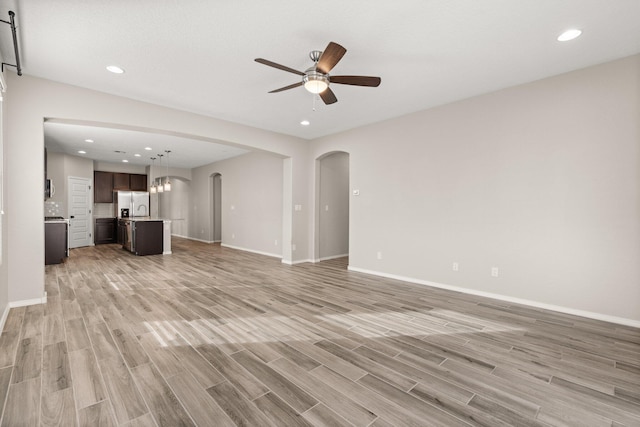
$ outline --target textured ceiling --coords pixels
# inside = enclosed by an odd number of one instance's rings
[[[20,1],[0,0],[0,19],[5,19],[10,8],[16,12],[24,73],[287,134],[312,139],[476,95],[612,60],[640,52],[640,0],[412,0],[384,1],[366,0],[303,2],[291,0],[135,0],[38,0]],[[302,71],[312,64],[308,57],[309,50],[323,49],[330,40],[347,47],[347,53],[331,73],[338,75],[359,74],[381,76],[382,84],[377,88],[332,85],[339,103],[327,106],[300,87],[273,95],[266,92],[298,81],[299,76],[253,62],[258,56]],[[0,48],[6,62],[13,62],[10,30],[0,26]],[[584,30],[582,37],[562,44],[555,39],[563,30],[574,27]],[[110,74],[104,68],[115,63],[127,71],[121,75]],[[306,118],[312,125],[303,128],[299,123]]]

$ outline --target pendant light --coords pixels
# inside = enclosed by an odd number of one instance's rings
[[[157,192],[157,188],[155,183],[155,179],[154,178],[150,186],[150,193],[152,194],[156,194]],[[150,158],[152,161],[152,166],[150,170],[150,174],[152,175],[153,174],[153,170],[156,157],[152,157]]]
[[[157,192],[160,193],[164,192],[164,189],[162,183],[162,179],[160,176],[159,180],[159,184],[157,186]],[[165,155],[161,154],[156,155],[159,157],[159,166],[161,169],[161,165],[162,157]]]
[[[164,191],[168,191],[167,192],[171,191],[171,184],[169,180],[169,162],[168,158],[169,154],[171,151],[169,150],[165,150],[166,155],[167,159],[166,163],[167,167],[167,176],[166,181],[164,185]]]

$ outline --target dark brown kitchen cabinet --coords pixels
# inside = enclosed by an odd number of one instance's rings
[[[94,203],[114,203],[114,191],[126,190],[141,191],[147,191],[147,174],[134,174],[110,172],[98,171],[94,171]]]
[[[130,189],[134,191],[147,191],[147,175],[139,174],[130,174],[129,178],[130,182]]]
[[[58,221],[54,222],[45,222],[45,265],[58,264],[62,263],[68,255],[67,249],[68,247],[68,237],[67,230],[68,224],[63,221]]]
[[[130,190],[130,174],[126,173],[113,173],[113,189],[116,190]]]
[[[117,224],[115,218],[95,218],[94,239],[94,243],[99,244],[116,243],[116,228]]]
[[[94,203],[113,203],[113,172],[94,171]]]

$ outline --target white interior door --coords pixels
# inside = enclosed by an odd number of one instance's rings
[[[68,212],[70,221],[69,232],[69,248],[75,248],[91,245],[91,189],[90,180],[86,178],[68,177]]]

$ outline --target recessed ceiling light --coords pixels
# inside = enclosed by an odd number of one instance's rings
[[[136,154],[133,155],[136,157],[141,157],[141,155],[136,153]]]
[[[304,120],[300,122],[301,125],[306,126],[310,125],[310,122],[308,120]]]
[[[127,163],[128,163],[128,160],[127,159],[123,159],[122,162]]]
[[[107,70],[113,73],[117,74],[121,74],[125,72],[121,67],[114,65],[110,65],[106,67]]]
[[[563,41],[569,41],[574,39],[578,37],[582,34],[582,31],[578,29],[569,29],[564,32],[559,36],[558,36],[557,40],[562,42]]]
[[[85,139],[85,142],[89,143],[93,143],[95,141],[92,139]]]
[[[150,151],[153,149],[150,147],[145,147],[145,150]]]
[[[78,153],[81,154],[86,154],[86,151],[82,150],[79,150]]]

